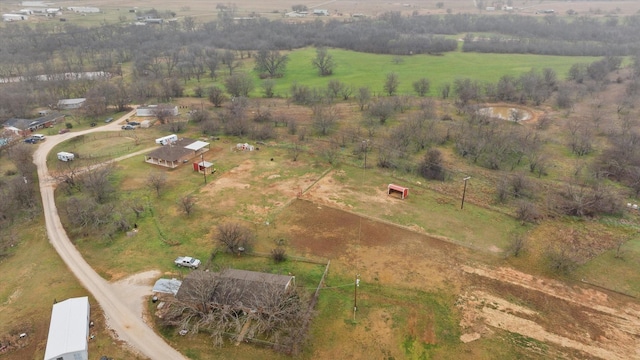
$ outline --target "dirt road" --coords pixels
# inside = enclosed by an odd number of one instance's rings
[[[183,355],[171,347],[144,322],[140,313],[131,309],[126,300],[131,298],[131,294],[123,294],[117,291],[118,287],[110,284],[96,273],[83,258],[69,239],[61,223],[54,199],[55,182],[47,180],[50,178],[46,162],[47,155],[56,144],[76,136],[96,131],[114,131],[120,129],[120,120],[128,118],[135,113],[135,110],[122,117],[119,121],[115,121],[107,125],[83,131],[58,135],[50,136],[41,144],[34,154],[34,162],[37,166],[47,232],[49,240],[60,256],[81,283],[96,299],[104,311],[108,326],[115,332],[115,336],[129,344],[134,350],[151,359],[186,359]]]

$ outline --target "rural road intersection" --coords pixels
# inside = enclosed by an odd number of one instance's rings
[[[150,327],[142,320],[142,313],[134,310],[133,308],[141,309],[140,303],[133,307],[131,299],[137,297],[138,303],[142,302],[138,291],[134,294],[129,292],[123,293],[122,290],[132,288],[110,284],[91,268],[69,239],[61,223],[55,203],[54,192],[56,182],[51,179],[46,163],[47,155],[57,144],[68,139],[96,131],[120,131],[120,121],[126,119],[135,114],[135,110],[106,125],[82,131],[50,136],[41,144],[34,154],[34,162],[37,168],[45,218],[47,234],[50,242],[63,260],[80,282],[94,297],[103,309],[109,328],[114,331],[118,339],[124,341],[140,354],[154,360],[169,359],[187,359],[170,346]]]

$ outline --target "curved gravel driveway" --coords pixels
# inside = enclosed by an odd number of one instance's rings
[[[117,287],[111,285],[94,271],[77,250],[68,237],[61,223],[54,199],[55,181],[50,177],[46,163],[47,155],[55,145],[70,138],[95,131],[120,131],[121,121],[135,114],[135,110],[106,125],[78,132],[49,136],[34,153],[34,162],[37,167],[47,231],[49,240],[59,255],[82,284],[96,299],[104,311],[108,326],[116,333],[118,338],[129,344],[134,350],[147,357],[154,360],[167,359],[186,359],[183,355],[171,347],[142,320],[141,315],[132,310],[124,301],[130,294],[120,294],[115,291]]]

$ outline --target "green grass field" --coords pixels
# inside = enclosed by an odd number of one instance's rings
[[[415,94],[411,83],[420,78],[428,78],[431,85],[430,95],[437,95],[442,85],[446,83],[452,84],[456,79],[468,78],[482,82],[495,82],[503,75],[518,76],[533,69],[553,68],[560,78],[564,78],[572,64],[593,62],[596,58],[526,55],[465,53],[461,52],[450,52],[440,56],[426,55],[404,56],[399,64],[394,63],[395,56],[370,54],[334,49],[329,50],[337,65],[333,76],[320,77],[311,62],[315,55],[315,48],[306,48],[294,51],[289,54],[290,60],[284,77],[276,80],[278,93],[287,94],[291,83],[296,82],[313,87],[325,88],[329,80],[338,80],[357,89],[361,87],[370,87],[373,93],[383,93],[383,87],[387,74],[392,73],[398,74],[400,84],[398,94]]]
[[[291,84],[296,83],[314,88],[325,89],[329,81],[337,80],[354,88],[354,94],[361,87],[369,87],[373,94],[385,95],[383,87],[387,74],[396,73],[399,79],[398,94],[415,95],[412,83],[421,78],[427,78],[430,82],[430,96],[437,96],[445,83],[453,84],[456,79],[468,78],[484,83],[490,82],[495,83],[503,75],[518,76],[534,69],[540,71],[545,68],[553,68],[560,79],[565,78],[570,67],[576,63],[590,63],[598,58],[590,57],[545,56],[539,55],[464,53],[460,51],[446,53],[442,55],[417,55],[399,57],[402,61],[397,64],[394,60],[397,56],[362,53],[338,49],[329,49],[329,53],[333,56],[336,66],[333,76],[321,77],[313,66],[312,61],[316,55],[315,48],[302,48],[287,53],[289,60],[283,77],[275,79],[275,90],[276,96],[286,97],[290,92]],[[250,94],[255,97],[263,96],[261,81],[253,70],[254,64],[253,59],[245,58],[239,71],[250,72],[254,77],[255,90]],[[205,76],[199,83],[194,79],[186,83],[187,93],[192,93],[194,86],[208,87],[215,82]],[[215,84],[222,87],[229,72],[222,68],[218,71],[219,79]]]

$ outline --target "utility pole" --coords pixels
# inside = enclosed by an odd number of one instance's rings
[[[364,168],[366,169],[367,158],[368,146],[368,140],[363,140],[362,142],[362,146],[364,149]]]
[[[206,168],[204,163],[203,152],[201,155],[201,163],[203,170],[204,182],[205,186],[207,182],[206,177]]]
[[[464,183],[464,187],[463,192],[461,206],[461,210],[463,209],[465,197],[466,192],[467,182],[467,181],[472,177],[468,176],[463,179]]]
[[[360,278],[360,274],[357,274],[355,279],[354,288],[354,299],[353,318],[354,323],[356,319],[357,303],[357,289],[359,286]]]

